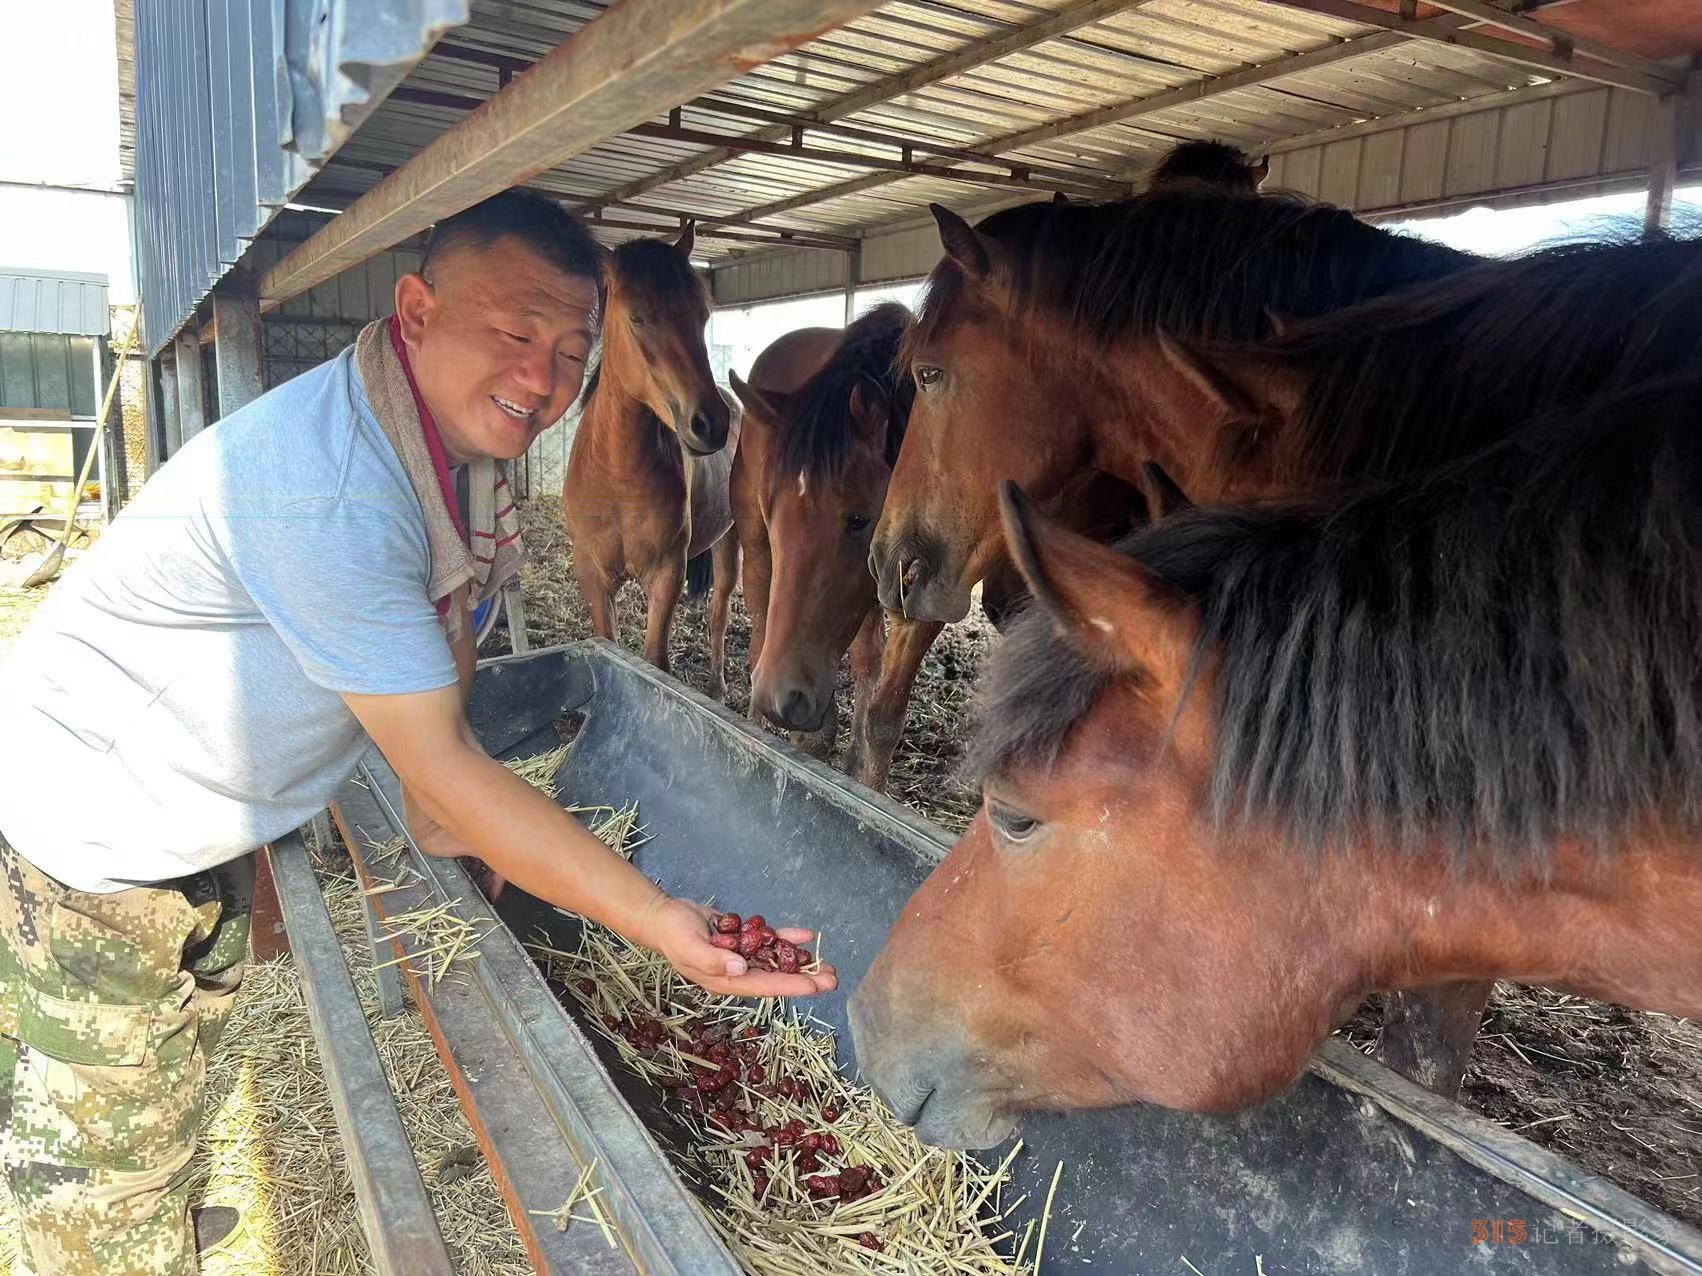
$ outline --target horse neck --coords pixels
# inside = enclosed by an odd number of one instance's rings
[[[1610,855],[1577,846],[1555,850],[1545,877],[1508,881],[1449,879],[1443,869],[1404,897],[1412,918],[1410,933],[1398,936],[1395,954],[1376,986],[1394,988],[1466,980],[1508,979],[1552,987],[1616,1003],[1688,1017],[1702,1016],[1702,947],[1696,940],[1696,918],[1702,915],[1702,851],[1693,840],[1655,834]]]
[[[638,396],[617,354],[612,363],[606,354],[596,388],[586,403],[579,430],[599,463],[610,475],[625,476],[649,473],[661,467],[670,467],[684,455],[677,439]]]

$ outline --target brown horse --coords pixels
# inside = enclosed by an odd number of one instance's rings
[[[1012,486],[1005,495],[1005,534],[1040,604],[1003,645],[983,691],[984,718],[971,755],[986,797],[975,823],[908,905],[850,1008],[861,1070],[929,1143],[990,1147],[1022,1112],[1149,1102],[1200,1112],[1238,1109],[1280,1092],[1368,991],[1507,977],[1687,1017],[1702,1007],[1702,686],[1696,660],[1702,631],[1702,384],[1693,375],[1605,397],[1425,477],[1370,489],[1329,508],[1204,509],[1161,522],[1118,553],[1048,524]]]
[[[836,721],[834,694],[839,663],[849,650],[858,691],[877,674],[884,635],[866,566],[868,544],[908,411],[908,386],[899,382],[895,357],[911,312],[890,303],[871,310],[843,331],[831,356],[792,392],[754,388],[735,378],[732,386],[746,407],[746,439],[761,439],[746,461],[754,506],[760,513],[767,567],[762,588],[767,599],[762,640],[753,643],[751,715],[806,737],[823,756],[831,749]],[[747,608],[753,604],[747,568]]]
[[[967,613],[970,588],[1002,553],[996,506],[997,482],[1012,478],[1043,500],[1084,469],[1096,468],[1138,483],[1142,462],[1156,460],[1187,494],[1211,499],[1221,475],[1183,466],[1140,430],[1153,377],[1175,380],[1160,332],[1192,340],[1256,339],[1270,332],[1270,310],[1304,317],[1465,269],[1478,259],[1366,225],[1340,209],[1270,197],[1228,199],[1213,193],[1170,192],[1104,205],[1030,204],[996,214],[975,229],[945,208],[934,208],[947,255],[936,268],[905,354],[919,389],[871,557],[884,606],[915,619],[955,621]]]
[[[830,750],[837,721],[834,696],[840,662],[849,650],[857,693],[848,770],[873,787],[883,787],[890,747],[868,750],[869,688],[879,670],[884,643],[931,642],[939,626],[895,617],[887,636],[867,565],[868,545],[909,413],[912,382],[899,372],[896,355],[912,315],[896,304],[877,307],[849,326],[828,361],[793,393],[757,390],[734,378],[734,388],[746,407],[741,462],[758,476],[752,503],[759,509],[772,566],[763,586],[768,600],[764,637],[753,645],[752,715],[788,730],[823,757]],[[1110,476],[1089,473],[1053,502],[1071,528],[1109,541],[1145,519],[1142,494]],[[982,607],[998,626],[1026,599],[1026,590],[1012,567],[994,568],[982,588]],[[753,592],[747,553],[747,606]]]
[[[710,695],[724,697],[725,636],[738,569],[738,543],[732,535],[728,480],[738,420],[711,376],[704,333],[709,311],[708,293],[688,261],[694,235],[689,228],[676,244],[642,238],[619,246],[612,255],[600,364],[590,377],[563,487],[564,520],[573,551],[574,572],[598,637],[618,639],[613,597],[624,579],[637,579],[648,598],[644,656],[659,668],[668,670],[671,628],[690,560],[712,553],[714,582],[710,616]]]
[[[1344,477],[1395,476],[1455,455],[1547,405],[1565,405],[1600,389],[1616,351],[1630,351],[1640,372],[1674,368],[1694,349],[1699,310],[1674,291],[1649,322],[1643,312],[1695,261],[1696,247],[1685,243],[1574,246],[1489,265],[1366,227],[1337,210],[1271,199],[1215,200],[1149,196],[1101,213],[1040,205],[974,230],[941,213],[949,257],[937,268],[908,352],[921,388],[870,563],[883,576],[882,601],[921,616],[957,614],[981,566],[1003,552],[989,495],[1004,477],[1043,498],[1085,463],[1128,476],[1155,458],[1194,498],[1211,501],[1313,491]],[[1394,998],[1382,1050],[1390,1064],[1445,1093],[1456,1088],[1487,988],[1449,990],[1425,1002]],[[1281,354],[1206,374],[1188,352],[1162,337],[1165,329],[1197,338],[1258,335],[1272,310],[1338,314],[1309,324]],[[1317,395],[1304,433],[1269,428],[1306,385]],[[1119,259],[1135,264],[1119,281],[1107,282],[1095,262]],[[888,660],[880,687],[914,676]],[[1347,300],[1388,293],[1347,312]],[[1090,218],[1069,234],[1068,218]],[[1234,425],[1225,438],[1211,423]]]
[[[729,478],[734,527],[743,559],[742,584],[750,630],[749,667],[753,673],[766,646],[766,634],[773,566],[765,505],[765,491],[771,451],[778,436],[776,414],[771,410],[764,422],[754,422],[749,407],[740,421],[744,427]],[[844,338],[844,329],[812,327],[786,333],[766,347],[752,364],[749,385],[734,377],[732,383],[747,403],[762,395],[784,403],[828,363]],[[837,723],[836,715],[814,733],[790,732],[793,742],[822,759],[832,752]],[[757,722],[766,721],[753,695],[748,715]],[[878,663],[880,632],[877,626],[873,635],[873,660]]]

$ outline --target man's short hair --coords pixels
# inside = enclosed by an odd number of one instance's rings
[[[602,251],[583,222],[550,199],[522,190],[507,190],[436,223],[428,237],[420,272],[427,275],[434,261],[453,249],[465,246],[487,247],[503,237],[514,237],[545,262],[568,275],[588,278],[602,284]]]

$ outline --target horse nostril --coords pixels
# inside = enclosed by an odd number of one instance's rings
[[[811,704],[808,694],[800,690],[794,690],[786,694],[781,705],[781,716],[783,723],[791,727],[799,728],[812,721]]]

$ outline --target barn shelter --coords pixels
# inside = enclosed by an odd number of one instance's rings
[[[1646,188],[1648,222],[1661,224],[1680,178],[1702,168],[1691,54],[1702,47],[1702,13],[1681,0],[1576,0],[1546,5],[1260,0],[956,0],[625,0],[618,4],[425,0],[232,6],[193,0],[137,13],[137,193],[146,343],[161,404],[156,460],[275,382],[328,356],[380,314],[432,222],[515,184],[547,192],[588,218],[608,245],[695,225],[697,254],[720,306],[855,290],[921,277],[939,257],[931,201],[972,216],[1056,193],[1091,199],[1127,194],[1178,140],[1227,140],[1270,159],[1269,182],[1376,218]],[[1073,1166],[1068,1230],[1080,1233],[1047,1270],[1246,1270],[1405,1273],[1529,1270],[1528,1248],[1470,1244],[1472,1219],[1581,1221],[1591,1242],[1544,1248],[1542,1270],[1702,1272],[1702,1238],[1633,1196],[1334,1045],[1291,1096],[1231,1122],[1128,1110],[1040,1125],[1014,1169],[1036,1212],[1054,1163]],[[557,781],[565,802],[639,801],[653,834],[638,862],[673,889],[767,906],[809,892],[832,918],[836,958],[849,989],[947,838],[899,806],[849,784],[610,648],[590,644],[505,658],[482,671],[473,717],[493,755],[527,757],[555,739],[556,720],[572,713],[579,735]],[[543,983],[515,936],[564,926],[513,901],[495,914],[456,866],[415,857],[416,884],[372,899],[381,912],[445,903],[488,933],[470,980],[410,980],[539,1270],[737,1271],[657,1146],[646,1113]],[[375,1258],[384,1270],[445,1271],[435,1222],[409,1164],[298,841],[286,839],[268,854],[284,930],[314,989],[317,1038],[336,1094]],[[352,847],[402,834],[395,780],[376,757],[335,811]],[[541,1222],[594,1162],[603,1168],[618,1247]],[[843,1029],[842,998],[819,1012]]]

